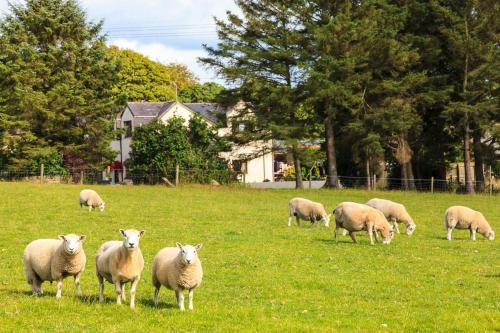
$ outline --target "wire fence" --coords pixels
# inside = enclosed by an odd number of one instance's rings
[[[43,166],[40,170],[0,170],[0,181],[28,182],[37,183],[82,184],[139,184],[154,185],[163,184],[171,186],[182,184],[203,184],[222,185],[235,183],[246,184],[246,177],[244,173],[232,171],[228,169],[212,169],[196,167],[192,168],[173,168],[166,170],[105,170],[85,169],[70,171],[44,172]],[[428,179],[413,179],[391,178],[364,177],[338,176],[336,182],[337,188],[375,190],[432,192],[461,193],[466,193],[466,183],[464,178],[451,177],[447,179],[436,179],[432,177]],[[471,181],[475,193],[493,194],[500,194],[500,178],[496,179],[493,175],[488,175],[484,181]],[[295,181],[286,182],[290,186],[283,186],[284,181],[264,182],[263,188],[294,188]],[[327,177],[319,177],[314,180],[315,188],[323,187]],[[308,188],[308,180],[304,178],[304,188]]]

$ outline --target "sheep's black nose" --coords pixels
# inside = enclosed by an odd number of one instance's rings
[[[130,246],[133,247],[135,243],[129,243]]]

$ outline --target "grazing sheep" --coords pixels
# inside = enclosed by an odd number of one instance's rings
[[[294,198],[290,200],[288,205],[289,209],[289,213],[288,226],[291,227],[292,216],[295,216],[296,218],[297,225],[300,226],[300,218],[311,221],[311,224],[313,224],[318,220],[322,220],[325,227],[328,227],[329,225],[331,214],[327,214],[324,207],[321,203],[311,201],[307,199],[301,198]]]
[[[152,283],[155,288],[154,295],[154,304],[158,305],[158,295],[162,284],[169,289],[175,291],[178,305],[181,311],[184,311],[184,290],[188,290],[189,305],[189,309],[193,311],[193,292],[202,283],[203,272],[201,263],[196,252],[202,247],[202,243],[195,246],[176,243],[177,247],[168,247],[159,251],[154,258],[152,269]]]
[[[85,189],[80,192],[79,199],[80,207],[84,206],[82,205],[87,205],[89,209],[89,212],[94,208],[98,207],[101,212],[104,211],[105,205],[104,201],[101,198],[97,193],[96,191],[89,189]]]
[[[482,235],[490,240],[494,240],[495,235],[494,232],[481,212],[476,211],[464,206],[451,206],[445,211],[444,224],[448,232],[447,237],[448,240],[452,240],[452,232],[454,228],[459,229],[470,229],[470,239],[476,241],[476,232],[478,232]]]
[[[410,236],[412,235],[416,228],[416,226],[411,217],[408,213],[404,205],[388,200],[375,198],[370,200],[365,204],[369,206],[379,210],[383,213],[387,220],[392,222],[395,229],[398,234],[400,233],[398,226],[398,223],[404,223],[406,226],[406,234]]]
[[[81,235],[69,234],[67,235],[58,235],[59,239],[43,239],[35,240],[28,244],[24,252],[24,269],[27,282],[32,286],[33,294],[43,294],[42,283],[45,281],[57,281],[57,288],[56,299],[61,297],[63,279],[68,276],[73,276],[78,296],[82,296],[80,284],[80,275],[85,270],[86,258],[82,245],[85,236]]]
[[[122,300],[125,301],[125,293],[124,284],[131,281],[130,300],[130,307],[135,308],[135,293],[142,272],[144,267],[144,260],[139,245],[140,238],[145,234],[143,230],[139,231],[132,229],[126,230],[120,229],[120,233],[124,237],[124,241],[108,241],[101,246],[96,255],[96,272],[99,283],[99,300],[104,302],[104,279],[109,282],[115,285],[117,296],[117,304],[121,304]]]
[[[348,231],[354,243],[357,243],[355,232],[363,230],[367,231],[372,245],[374,244],[373,237],[373,232],[375,232],[375,238],[377,231],[381,233],[384,244],[388,244],[391,242],[393,235],[393,231],[382,212],[369,206],[352,202],[342,202],[334,209],[334,213],[336,225],[334,233],[335,240],[337,241],[338,231],[339,228],[343,228]]]

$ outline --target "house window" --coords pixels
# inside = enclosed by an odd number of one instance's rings
[[[126,138],[130,138],[132,135],[132,121],[124,121],[125,137]]]
[[[245,173],[246,175],[247,171],[247,161],[243,160],[234,160],[233,159],[232,164],[233,171],[238,172]]]

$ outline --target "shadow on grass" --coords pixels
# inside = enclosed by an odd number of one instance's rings
[[[317,238],[314,240],[319,241],[328,244],[357,244],[350,239],[346,240],[348,239],[342,240],[343,239],[338,240],[338,242],[333,239],[329,239]],[[364,243],[360,243],[358,240],[358,245]]]
[[[169,309],[178,308],[178,306],[176,304],[172,303],[168,303],[159,301],[158,305],[156,307],[152,299],[141,299],[140,298],[139,303],[147,307],[159,309]]]
[[[43,294],[39,295],[34,295],[32,291],[30,290],[9,289],[8,289],[7,291],[9,294],[16,295],[20,296],[20,295],[24,296],[33,297],[51,297],[55,298],[56,294],[55,292],[49,291],[44,291]]]

